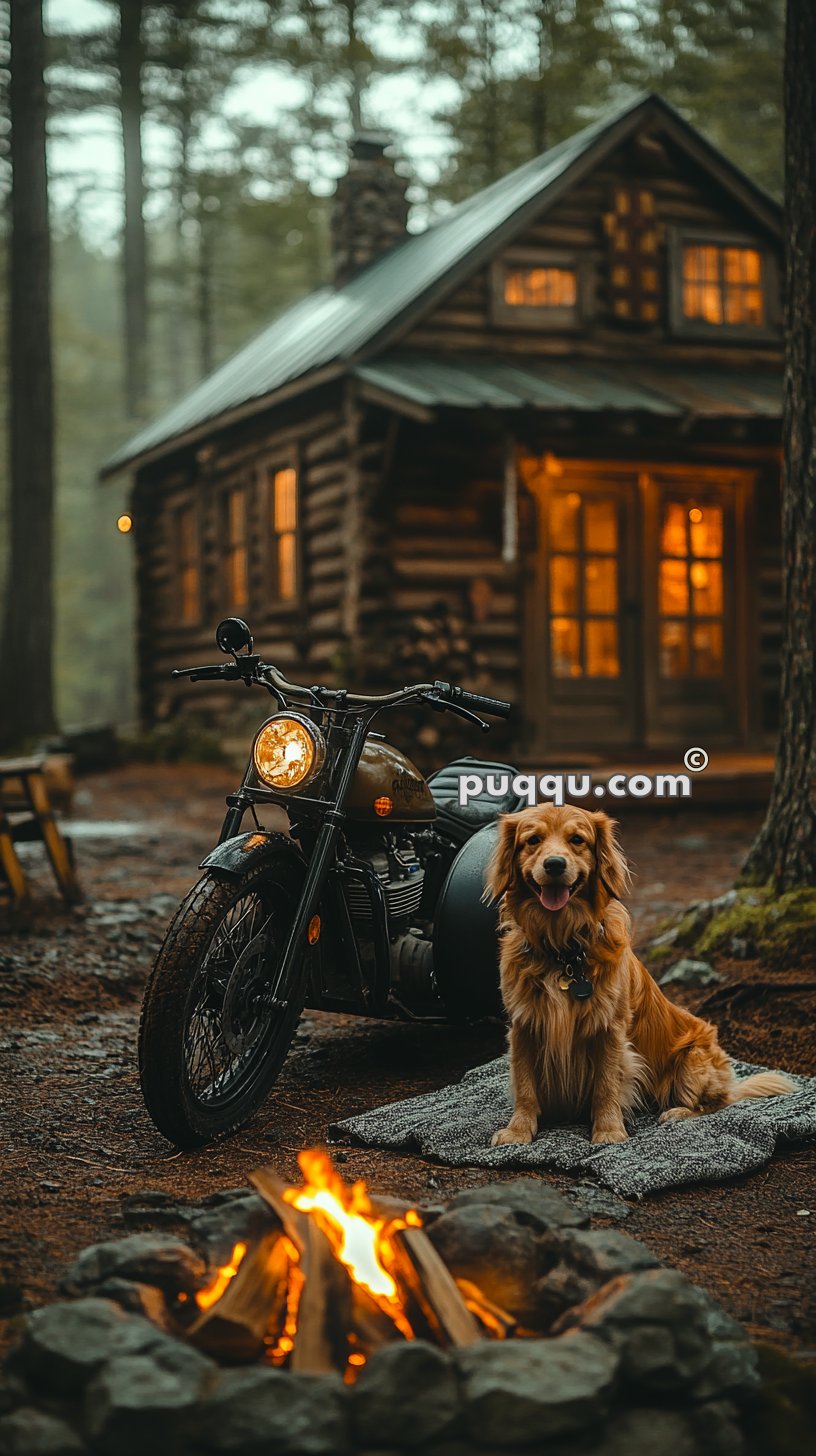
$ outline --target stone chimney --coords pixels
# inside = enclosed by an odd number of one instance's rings
[[[340,287],[368,263],[405,237],[408,209],[406,197],[406,180],[397,174],[392,158],[385,155],[391,139],[386,133],[364,132],[356,135],[351,144],[348,171],[339,179],[331,210],[331,238],[335,283]]]

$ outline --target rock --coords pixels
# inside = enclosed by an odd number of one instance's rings
[[[275,1214],[260,1196],[247,1190],[233,1190],[231,1198],[224,1198],[202,1211],[196,1211],[189,1220],[189,1231],[194,1244],[203,1250],[210,1264],[220,1266],[228,1261],[236,1241],[253,1242],[272,1229],[280,1226]]]
[[[462,1382],[465,1421],[471,1436],[480,1444],[497,1443],[501,1448],[530,1445],[535,1442],[592,1429],[605,1414],[615,1378],[618,1361],[614,1351],[591,1335],[577,1334],[568,1339],[508,1341],[503,1343],[481,1342],[457,1351],[455,1356]]]
[[[630,1215],[631,1207],[608,1190],[589,1182],[582,1182],[572,1186],[566,1191],[575,1198],[580,1209],[592,1217],[602,1217],[621,1222]]]
[[[363,1369],[351,1391],[352,1419],[356,1438],[360,1443],[374,1447],[394,1445],[413,1447],[444,1437],[451,1428],[459,1408],[459,1394],[454,1366],[448,1356],[434,1346],[418,1340],[387,1345],[376,1351]]]
[[[180,1341],[166,1339],[147,1354],[115,1356],[100,1369],[88,1386],[85,1403],[86,1426],[96,1449],[114,1456],[177,1456],[205,1392],[217,1375],[214,1363]]]
[[[708,1362],[705,1369],[695,1385],[695,1398],[703,1400],[717,1399],[722,1396],[744,1397],[759,1390],[761,1382],[756,1351],[742,1332],[741,1341],[716,1342],[712,1345]]]
[[[138,1191],[123,1198],[121,1208],[123,1220],[126,1224],[140,1222],[148,1219],[153,1223],[177,1223],[183,1220],[187,1210],[171,1195],[160,1190],[148,1190]]]
[[[617,1410],[601,1443],[590,1448],[590,1456],[703,1456],[715,1456],[714,1450],[699,1444],[693,1423],[680,1413],[661,1409]]]
[[[620,1355],[622,1377],[639,1390],[662,1393],[688,1386],[702,1375],[711,1360],[712,1346],[708,1332],[704,1296],[678,1270],[657,1269],[617,1277],[583,1304],[571,1310],[555,1324],[554,1332],[561,1333],[574,1329],[587,1331],[609,1343]]]
[[[455,1278],[465,1278],[477,1283],[486,1296],[527,1323],[536,1318],[535,1282],[548,1266],[539,1238],[532,1227],[520,1223],[512,1212],[498,1203],[468,1205],[451,1210],[434,1221],[427,1230],[428,1236]]]
[[[658,1267],[659,1260],[642,1244],[615,1229],[592,1230],[565,1230],[544,1240],[551,1267],[535,1286],[534,1294],[539,1310],[539,1319],[546,1323],[578,1303],[584,1301],[618,1275]]]
[[[131,1313],[143,1315],[160,1328],[172,1334],[174,1328],[164,1295],[154,1286],[113,1277],[104,1281],[96,1290],[97,1297],[112,1300],[125,1310]]]
[[[718,1402],[704,1405],[693,1412],[692,1417],[698,1440],[698,1449],[704,1450],[712,1456],[741,1456],[745,1448],[745,1441],[739,1423],[736,1408],[728,1402]]]
[[[207,1265],[190,1247],[171,1235],[147,1233],[136,1233],[119,1240],[96,1244],[83,1250],[68,1271],[63,1281],[64,1291],[70,1293],[83,1293],[96,1290],[107,1278],[116,1277],[158,1286],[172,1294],[183,1291],[189,1294],[198,1289],[207,1277]]]
[[[349,1448],[345,1388],[340,1378],[330,1375],[295,1375],[271,1369],[252,1368],[225,1372],[199,1413],[196,1436],[198,1448],[231,1456],[305,1456],[342,1456]]]
[[[55,1416],[31,1407],[22,1407],[0,1419],[0,1456],[77,1456],[86,1449],[79,1437],[68,1423]]]
[[[682,958],[673,964],[660,979],[658,985],[663,986],[678,984],[691,987],[703,987],[721,982],[724,978],[711,964],[705,961],[688,958]]]
[[[474,1206],[497,1206],[512,1213],[521,1224],[529,1226],[539,1232],[548,1232],[557,1228],[588,1227],[589,1219],[584,1210],[577,1208],[552,1186],[539,1179],[529,1177],[503,1182],[494,1182],[460,1192],[448,1202],[448,1211]]]
[[[90,1298],[70,1303],[57,1303],[32,1312],[23,1320],[21,1341],[9,1358],[10,1367],[35,1387],[49,1393],[75,1396],[95,1372],[112,1354],[117,1352],[140,1353],[161,1336],[147,1320],[125,1314],[117,1304],[107,1300]]]

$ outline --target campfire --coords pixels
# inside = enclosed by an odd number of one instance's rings
[[[505,1338],[517,1332],[513,1318],[493,1303],[470,1280],[455,1280],[426,1235],[421,1212],[369,1194],[362,1181],[346,1185],[324,1151],[310,1150],[298,1155],[304,1186],[288,1187],[269,1169],[259,1169],[250,1180],[276,1216],[276,1225],[252,1243],[236,1242],[229,1260],[181,1311],[188,1339],[225,1364],[264,1360],[273,1366],[301,1372],[338,1371],[351,1384],[374,1350],[391,1341],[430,1340],[443,1348],[468,1345],[485,1338]]]

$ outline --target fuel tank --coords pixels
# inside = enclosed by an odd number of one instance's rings
[[[386,824],[390,822],[430,822],[436,817],[436,806],[425,779],[412,762],[394,746],[381,740],[367,739],[346,803],[345,812],[350,820]]]

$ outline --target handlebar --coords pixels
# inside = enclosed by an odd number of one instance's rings
[[[383,695],[365,695],[342,692],[333,693],[339,707],[382,708],[415,699],[426,700],[439,709],[449,706],[453,711],[461,711],[463,715],[482,712],[494,717],[507,718],[513,709],[509,702],[477,694],[443,681],[416,684]],[[175,679],[186,677],[192,682],[210,680],[243,680],[248,684],[256,682],[268,687],[278,696],[293,694],[317,701],[316,690],[287,680],[274,666],[262,663],[258,656],[245,656],[226,663],[173,670],[171,675]]]

